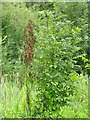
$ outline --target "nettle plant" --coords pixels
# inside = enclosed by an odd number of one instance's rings
[[[35,80],[39,87],[38,88],[39,94],[38,92],[39,99],[36,99],[36,105],[35,110],[36,108],[38,109],[37,113],[43,113],[44,118],[45,117],[49,116],[53,117],[52,115],[54,114],[53,111],[56,111],[54,118],[55,117],[59,116],[59,112],[56,112],[60,110],[60,106],[66,105],[69,100],[69,96],[72,95],[73,95],[73,85],[68,83],[70,82],[69,75],[71,73],[73,73],[74,69],[74,62],[73,57],[77,54],[75,53],[79,50],[76,42],[77,40],[78,34],[73,34],[72,29],[72,23],[68,20],[67,19],[67,15],[61,14],[62,15],[58,15],[57,19],[55,16],[55,12],[48,11],[44,10],[45,11],[40,12],[40,16],[41,24],[39,27],[39,33],[35,35],[37,36],[34,51],[34,57],[31,70]],[[75,32],[78,33],[78,31]],[[37,107],[40,106],[42,107]]]

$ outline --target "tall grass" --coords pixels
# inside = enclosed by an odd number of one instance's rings
[[[21,91],[20,86],[20,82],[15,79],[13,83],[10,79],[6,79],[11,77],[4,77],[6,76],[2,77],[1,90],[1,99],[0,103],[1,109],[1,113],[0,117],[1,116],[0,118],[6,117],[7,119],[7,117],[12,118],[12,117],[15,118],[21,117],[25,117],[29,115],[28,111],[28,107],[26,99],[26,87],[24,84]],[[34,90],[35,92],[34,88],[32,88],[30,94],[30,95],[32,98],[33,99],[35,98],[35,94]]]
[[[23,86],[21,91],[20,87],[20,83],[16,75],[15,81],[14,79],[13,82],[10,80],[11,79],[10,75],[8,76],[3,76],[2,79],[1,86],[0,103],[0,119],[3,118],[13,118],[30,117],[40,117],[41,115],[32,116],[35,111],[35,99],[37,99],[36,96],[37,95],[39,91],[36,92],[36,87],[31,88],[30,93],[30,99],[31,111],[31,115],[29,112],[26,97],[26,88],[25,83]],[[74,85],[77,88],[74,93],[73,96],[70,96],[71,101],[69,102],[67,106],[65,106],[61,107],[61,111],[58,111],[59,112],[58,115],[65,118],[88,118],[88,78],[86,75],[85,77],[81,75],[82,76],[77,76],[77,79],[73,74]],[[55,115],[57,111],[54,111],[53,110],[51,117],[57,117]],[[75,80],[76,78],[76,82]],[[44,112],[43,114],[45,114]],[[48,115],[47,116],[48,118]]]

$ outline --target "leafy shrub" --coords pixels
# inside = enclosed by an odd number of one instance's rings
[[[43,19],[41,21],[42,27],[41,25],[39,29],[39,33],[37,36],[35,47],[34,57],[31,70],[32,71],[32,75],[36,76],[36,80],[38,84],[39,88],[38,88],[40,100],[35,103],[37,103],[36,107],[39,108],[37,114],[41,114],[42,116],[42,112],[45,112],[45,114],[43,114],[44,117],[51,116],[52,112],[55,111],[60,111],[60,106],[62,106],[66,104],[70,101],[69,96],[74,94],[73,93],[74,88],[73,84],[70,84],[69,77],[69,76],[71,73],[75,73],[74,57],[77,56],[77,52],[81,49],[78,45],[79,40],[79,36],[78,35],[80,31],[76,26],[75,30],[71,28],[72,24],[71,21],[67,20],[66,15],[62,14],[56,18],[55,20],[54,15],[51,11],[45,11],[45,10],[39,13],[43,16]],[[43,106],[41,108],[41,110],[39,106]],[[59,114],[57,114],[57,117],[59,117]],[[62,19],[59,18],[63,18],[63,22]],[[46,27],[45,25],[46,23]]]

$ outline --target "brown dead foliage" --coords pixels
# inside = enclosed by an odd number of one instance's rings
[[[24,30],[24,50],[21,55],[21,63],[23,63],[23,60],[26,66],[26,70],[27,68],[30,64],[31,59],[32,61],[33,55],[33,49],[35,41],[34,35],[33,32],[33,27],[34,25],[30,19],[28,23],[28,24]],[[27,101],[29,112],[31,112],[30,103],[29,91],[27,86],[26,84],[27,90]],[[22,81],[21,83],[21,90],[22,88]],[[31,77],[31,74],[30,75]]]
[[[22,54],[21,54],[21,63],[23,62],[24,59],[24,63],[26,64],[26,69],[29,66],[30,62],[32,60],[33,57],[33,47],[34,47],[34,43],[35,43],[35,38],[33,33],[33,27],[34,27],[34,25],[31,20],[29,20],[28,24],[24,30],[24,52],[22,52]],[[28,37],[28,36],[30,36]],[[30,38],[29,38],[30,37]]]

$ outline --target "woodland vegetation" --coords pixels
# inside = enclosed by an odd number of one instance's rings
[[[38,3],[2,3],[2,37],[0,37],[0,41],[2,49],[2,54],[0,55],[2,68],[2,75],[0,87],[1,91],[0,96],[0,118],[22,118],[26,117],[35,118],[88,118],[88,82],[90,71],[89,49],[88,30],[88,3],[84,2],[79,3],[51,2],[44,2]]]

